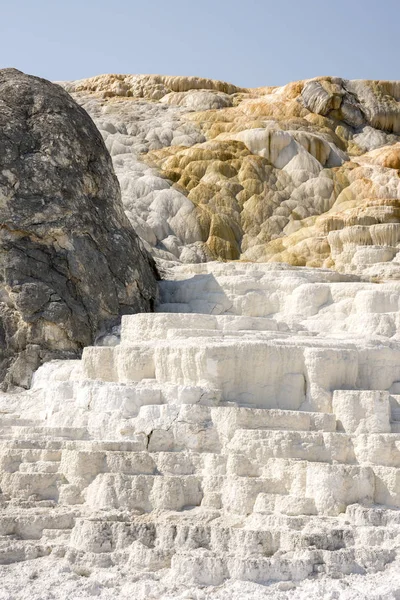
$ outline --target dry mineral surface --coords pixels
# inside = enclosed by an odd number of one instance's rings
[[[261,262],[284,262],[297,266],[328,267],[344,273],[356,273],[376,278],[399,277],[397,256],[400,239],[399,211],[400,191],[400,82],[354,80],[325,77],[291,83],[283,87],[241,88],[223,82],[191,77],[104,75],[62,84],[91,115],[104,137],[120,181],[125,209],[134,227],[154,255],[164,260],[188,263],[222,259],[237,259]]]
[[[93,118],[111,155],[127,217],[161,271],[154,311],[123,315],[120,328],[103,335],[97,345],[85,345],[81,359],[49,361],[34,372],[31,388],[0,393],[0,600],[129,600],[400,600],[400,291],[398,254],[400,239],[400,84],[395,82],[355,81],[324,77],[273,88],[246,89],[218,81],[186,77],[107,75],[61,84]]]
[[[0,446],[0,556],[2,579],[1,599],[22,598],[46,599],[75,597],[188,599],[299,598],[398,599],[400,591],[400,283],[370,283],[329,270],[256,263],[211,263],[173,267],[161,283],[157,312],[123,316],[119,344],[85,347],[82,360],[50,361],[36,371],[31,390],[1,395]]]

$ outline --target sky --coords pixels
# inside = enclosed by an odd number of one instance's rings
[[[400,79],[400,0],[140,0],[0,0],[0,68],[13,67],[54,81],[79,79],[105,73],[152,73],[172,75],[194,75],[224,80],[242,86],[282,85],[291,81],[323,75],[339,76],[345,78]]]

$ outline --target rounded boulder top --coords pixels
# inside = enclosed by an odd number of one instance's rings
[[[120,315],[151,310],[156,293],[156,269],[124,213],[119,186],[110,157],[100,134],[88,114],[58,85],[13,69],[2,69],[0,73],[0,377],[4,388],[10,385],[29,386],[32,372],[43,362],[52,358],[78,356],[83,347],[93,342],[96,336],[117,323]]]

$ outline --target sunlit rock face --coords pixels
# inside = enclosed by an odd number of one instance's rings
[[[150,310],[156,294],[156,276],[152,259],[146,252],[125,215],[121,201],[119,185],[102,138],[87,113],[61,88],[43,79],[27,75],[14,69],[2,69],[0,73],[0,383],[6,387],[12,385],[28,387],[32,373],[41,363],[52,358],[79,356],[83,347],[94,342],[97,335],[117,322],[122,314]]]
[[[286,262],[293,265],[332,268],[345,273],[360,273],[373,278],[397,278],[400,272],[398,263],[400,180],[400,82],[349,80],[325,77],[291,83],[283,87],[241,88],[223,82],[191,77],[104,75],[89,79],[62,84],[92,116],[104,137],[121,184],[124,206],[130,220],[152,253],[159,259],[185,263],[224,259],[238,259],[265,262]]]

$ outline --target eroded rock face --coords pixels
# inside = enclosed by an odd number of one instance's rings
[[[187,77],[104,75],[90,79],[62,84],[94,118],[109,148],[121,184],[124,206],[129,218],[153,255],[160,259],[185,263],[224,259],[241,259],[262,262],[286,262],[292,265],[333,268],[339,271],[383,279],[400,277],[398,216],[400,197],[399,159],[400,125],[400,82],[349,80],[336,77],[324,77],[291,83],[285,86],[244,89],[223,82]]]
[[[121,314],[151,310],[156,291],[156,277],[153,263],[142,246],[125,215],[121,204],[119,184],[113,170],[111,160],[100,135],[90,118],[61,87],[39,78],[26,75],[14,69],[0,70],[0,300],[0,379],[5,387],[11,384],[28,387],[32,371],[49,358],[76,355],[109,325],[115,324]]]

